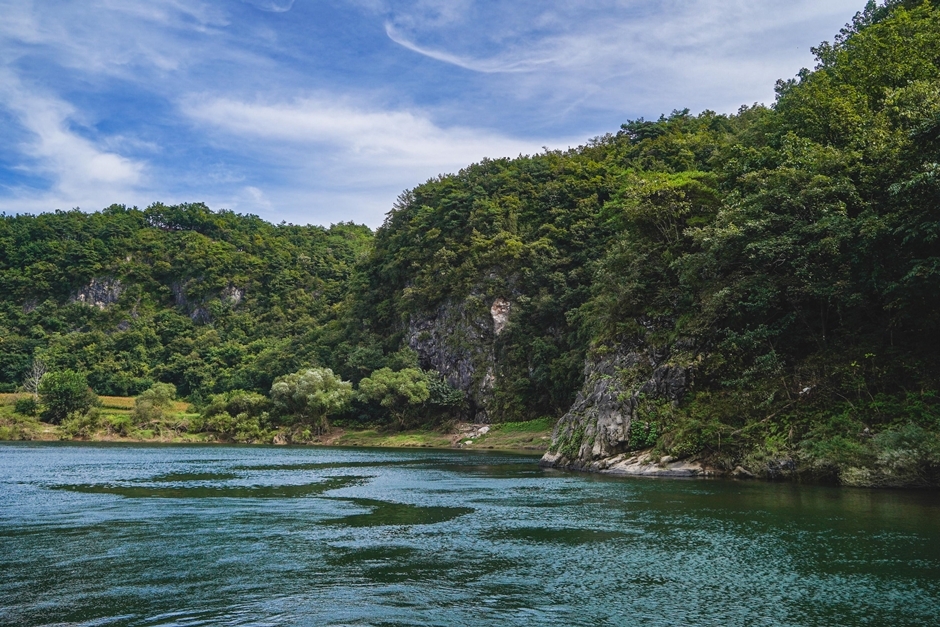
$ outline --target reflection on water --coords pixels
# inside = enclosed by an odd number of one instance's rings
[[[606,478],[538,470],[535,457],[473,452],[245,447],[146,447],[0,444],[0,625],[521,625],[544,624],[636,625],[932,625],[940,615],[940,500],[936,493],[862,490],[764,483]]]

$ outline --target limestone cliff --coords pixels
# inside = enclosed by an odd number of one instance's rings
[[[88,306],[92,306],[102,310],[115,303],[119,300],[125,288],[121,281],[112,277],[92,278],[89,283],[81,288],[70,298],[70,302],[83,304]]]
[[[467,394],[469,419],[479,423],[489,422],[489,406],[491,402],[496,370],[494,341],[507,326],[512,303],[503,297],[488,299],[477,294],[458,301],[446,301],[433,312],[411,316],[406,337],[408,345],[417,352],[422,367],[440,372],[448,383]]]
[[[681,343],[668,347],[652,347],[641,341],[596,353],[586,364],[584,384],[571,408],[556,424],[549,452],[542,458],[541,465],[548,467],[601,471],[624,465],[624,474],[697,474],[692,467],[683,466],[675,472],[659,473],[649,467],[652,460],[635,458],[627,453],[643,449],[650,439],[650,429],[654,428],[649,415],[658,405],[678,403],[691,387],[693,371],[691,346]],[[675,460],[667,459],[660,464],[666,471],[668,463],[675,465]],[[636,472],[630,472],[625,466],[637,466]]]

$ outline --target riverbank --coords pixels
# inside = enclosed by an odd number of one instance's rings
[[[216,444],[235,443],[232,439],[209,432],[190,432],[185,429],[190,420],[197,415],[188,403],[176,402],[168,415],[162,421],[135,426],[131,420],[133,397],[100,397],[101,405],[93,421],[71,422],[55,425],[40,421],[38,417],[19,414],[14,411],[15,401],[24,395],[0,394],[0,441],[78,441],[144,443],[207,443]],[[348,446],[402,448],[455,448],[523,451],[542,454],[549,448],[553,424],[549,418],[534,421],[486,425],[460,422],[446,428],[397,431],[343,426],[335,426],[326,434],[302,441],[286,430],[272,432],[268,438],[241,444],[298,444],[316,446]]]

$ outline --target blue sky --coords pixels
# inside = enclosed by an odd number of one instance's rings
[[[437,0],[108,0],[58,1],[0,0],[0,211],[10,214],[74,208],[96,210],[115,202],[143,207],[155,202],[198,201],[279,222],[326,224],[349,220],[378,226],[400,192],[439,174],[453,172],[476,160],[579,145],[636,117],[655,118],[674,109],[735,111],[741,104],[772,103],[774,82],[814,63],[808,48],[832,37],[865,3],[861,0],[596,0],[592,2]]]

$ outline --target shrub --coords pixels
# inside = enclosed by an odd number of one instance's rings
[[[405,428],[416,411],[428,401],[431,395],[426,374],[421,369],[411,368],[394,371],[389,368],[382,368],[375,371],[367,378],[362,379],[359,384],[358,397],[362,402],[376,402],[393,416],[400,427]]]
[[[74,412],[61,422],[61,432],[64,438],[84,438],[92,436],[100,426],[100,413],[98,408],[94,407],[86,412]]]
[[[125,415],[110,415],[105,418],[104,425],[110,434],[128,437],[134,432],[134,425],[131,416]]]
[[[139,425],[157,422],[163,419],[166,411],[171,408],[176,395],[176,389],[173,384],[163,383],[155,383],[135,399],[135,404],[132,414],[134,422]]]
[[[14,407],[14,411],[19,414],[26,416],[36,416],[39,412],[40,407],[37,399],[32,396],[27,396],[16,400]]]
[[[45,420],[53,424],[57,424],[61,422],[71,414],[78,413],[84,413],[93,407],[99,404],[98,398],[89,387],[85,375],[71,370],[45,374],[39,384],[39,394],[44,410],[42,415]]]
[[[267,426],[269,422],[268,410],[271,403],[264,395],[242,390],[236,390],[222,394],[213,395],[194,426],[196,430],[212,432],[227,436],[238,442],[253,442],[267,439],[268,435]]]

